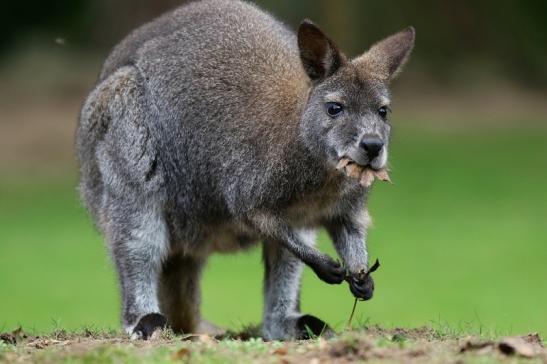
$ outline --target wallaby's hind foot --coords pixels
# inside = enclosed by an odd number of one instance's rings
[[[282,318],[271,319],[263,321],[262,330],[262,335],[265,340],[307,340],[319,337],[324,337],[328,338],[334,336],[334,330],[326,323],[322,320],[312,315],[304,314],[305,315],[289,316]]]
[[[162,315],[158,313],[154,313],[145,315],[141,318],[133,330],[131,335],[131,339],[135,340],[140,339],[146,340],[150,339],[155,332],[165,329],[167,326],[167,322],[166,318]]]
[[[326,323],[320,319],[314,316],[310,315],[303,315],[298,319],[296,323],[297,327],[297,339],[302,340],[315,339],[313,338],[319,337],[330,338],[335,334],[334,330]]]
[[[164,315],[158,313],[146,314],[141,318],[133,330],[130,336],[132,340],[140,340],[138,339],[147,340],[153,338],[158,333],[166,328],[170,328]],[[213,337],[218,337],[224,335],[226,331],[206,320],[201,320],[196,330],[197,331],[191,334],[204,334]]]

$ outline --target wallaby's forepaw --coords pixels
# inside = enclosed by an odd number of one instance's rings
[[[349,281],[350,290],[355,297],[360,299],[367,300],[371,299],[373,295],[374,287],[374,282],[371,276],[367,274],[364,278],[360,277],[360,274],[354,274],[349,277],[348,283]]]
[[[331,284],[339,284],[344,280],[346,273],[346,269],[338,262],[327,256],[325,258],[313,265],[311,267],[319,278],[325,282]]]
[[[148,340],[155,332],[163,329],[167,327],[167,322],[166,318],[162,315],[158,313],[152,313],[144,316],[140,319],[138,323],[133,330],[131,335],[131,339],[139,339]]]
[[[329,338],[334,335],[334,331],[330,327],[330,326],[320,319],[314,316],[310,315],[302,315],[297,321],[297,339],[302,340],[306,340],[313,339],[320,336],[325,338]]]

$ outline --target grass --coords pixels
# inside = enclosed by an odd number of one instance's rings
[[[391,159],[393,185],[377,184],[369,202],[374,226],[369,235],[370,258],[379,258],[383,267],[375,274],[376,286],[375,299],[357,306],[355,325],[377,323],[387,326],[412,327],[427,324],[439,331],[502,335],[537,331],[547,337],[547,141],[545,129],[523,130],[519,129],[443,131],[419,130],[401,126],[394,137]],[[21,324],[29,332],[49,332],[59,328],[74,330],[87,326],[97,329],[118,327],[118,295],[112,267],[101,240],[79,204],[75,188],[75,177],[49,178],[38,176],[8,176],[0,180],[0,331],[10,330]],[[261,292],[262,271],[259,248],[248,253],[212,257],[205,273],[203,284],[203,312],[206,317],[217,324],[236,329],[261,320]],[[345,327],[353,302],[347,285],[329,286],[318,280],[310,270],[306,269],[302,291],[302,310],[320,316],[339,330]],[[320,248],[332,254],[333,250],[325,235],[320,235]],[[109,356],[124,355],[124,348],[105,348]],[[171,353],[158,352],[158,359]]]
[[[245,341],[229,339],[214,339],[206,336],[178,337],[166,330],[149,341],[129,341],[126,336],[108,332],[86,330],[79,332],[58,331],[38,337],[30,336],[24,337],[20,336],[16,345],[0,344],[0,361],[7,363],[29,362],[50,363],[164,363],[180,362],[197,363],[293,363],[348,362],[365,361],[375,363],[411,362],[430,363],[462,362],[471,363],[541,363],[547,360],[547,353],[536,340],[531,342],[536,353],[532,360],[515,355],[504,355],[498,348],[499,340],[486,338],[463,338],[438,332],[433,329],[424,327],[410,330],[400,329],[384,329],[373,325],[365,329],[346,331],[334,338],[326,339],[320,337],[312,340],[296,342],[265,342],[255,337]]]

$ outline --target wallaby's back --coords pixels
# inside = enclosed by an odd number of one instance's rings
[[[283,24],[268,14],[251,4],[237,0],[201,0],[175,9],[135,30],[119,43],[104,63],[100,76],[101,81],[117,69],[128,64],[136,65],[142,72],[163,77],[190,74],[198,78],[206,78],[212,81],[219,79],[229,86],[237,87],[242,92],[263,92],[267,87],[262,82],[272,82],[267,85],[294,94],[293,87],[300,91],[307,85],[307,77],[302,68],[295,34]],[[281,88],[291,86],[288,90]]]

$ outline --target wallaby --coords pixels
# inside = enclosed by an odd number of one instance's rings
[[[122,301],[122,327],[134,337],[147,339],[156,329],[168,326],[176,332],[199,333],[215,329],[200,316],[200,276],[208,256],[215,252],[233,252],[262,242],[265,267],[262,334],[265,339],[305,338],[311,332],[318,334],[328,327],[321,319],[300,313],[300,282],[304,263],[322,280],[335,285],[347,279],[353,296],[370,300],[375,285],[368,274],[365,279],[358,273],[369,266],[365,238],[369,218],[365,205],[368,189],[335,168],[342,158],[349,158],[360,166],[378,170],[386,167],[390,127],[387,117],[389,101],[387,86],[406,61],[415,41],[412,26],[383,40],[355,59],[349,60],[317,26],[305,19],[296,33],[253,4],[237,0],[202,0],[188,3],[135,30],[115,48],[105,62],[97,82],[82,107],[75,139],[80,166],[82,199],[104,236],[118,272]],[[329,232],[342,263],[318,251],[314,246],[316,229],[324,227]]]

